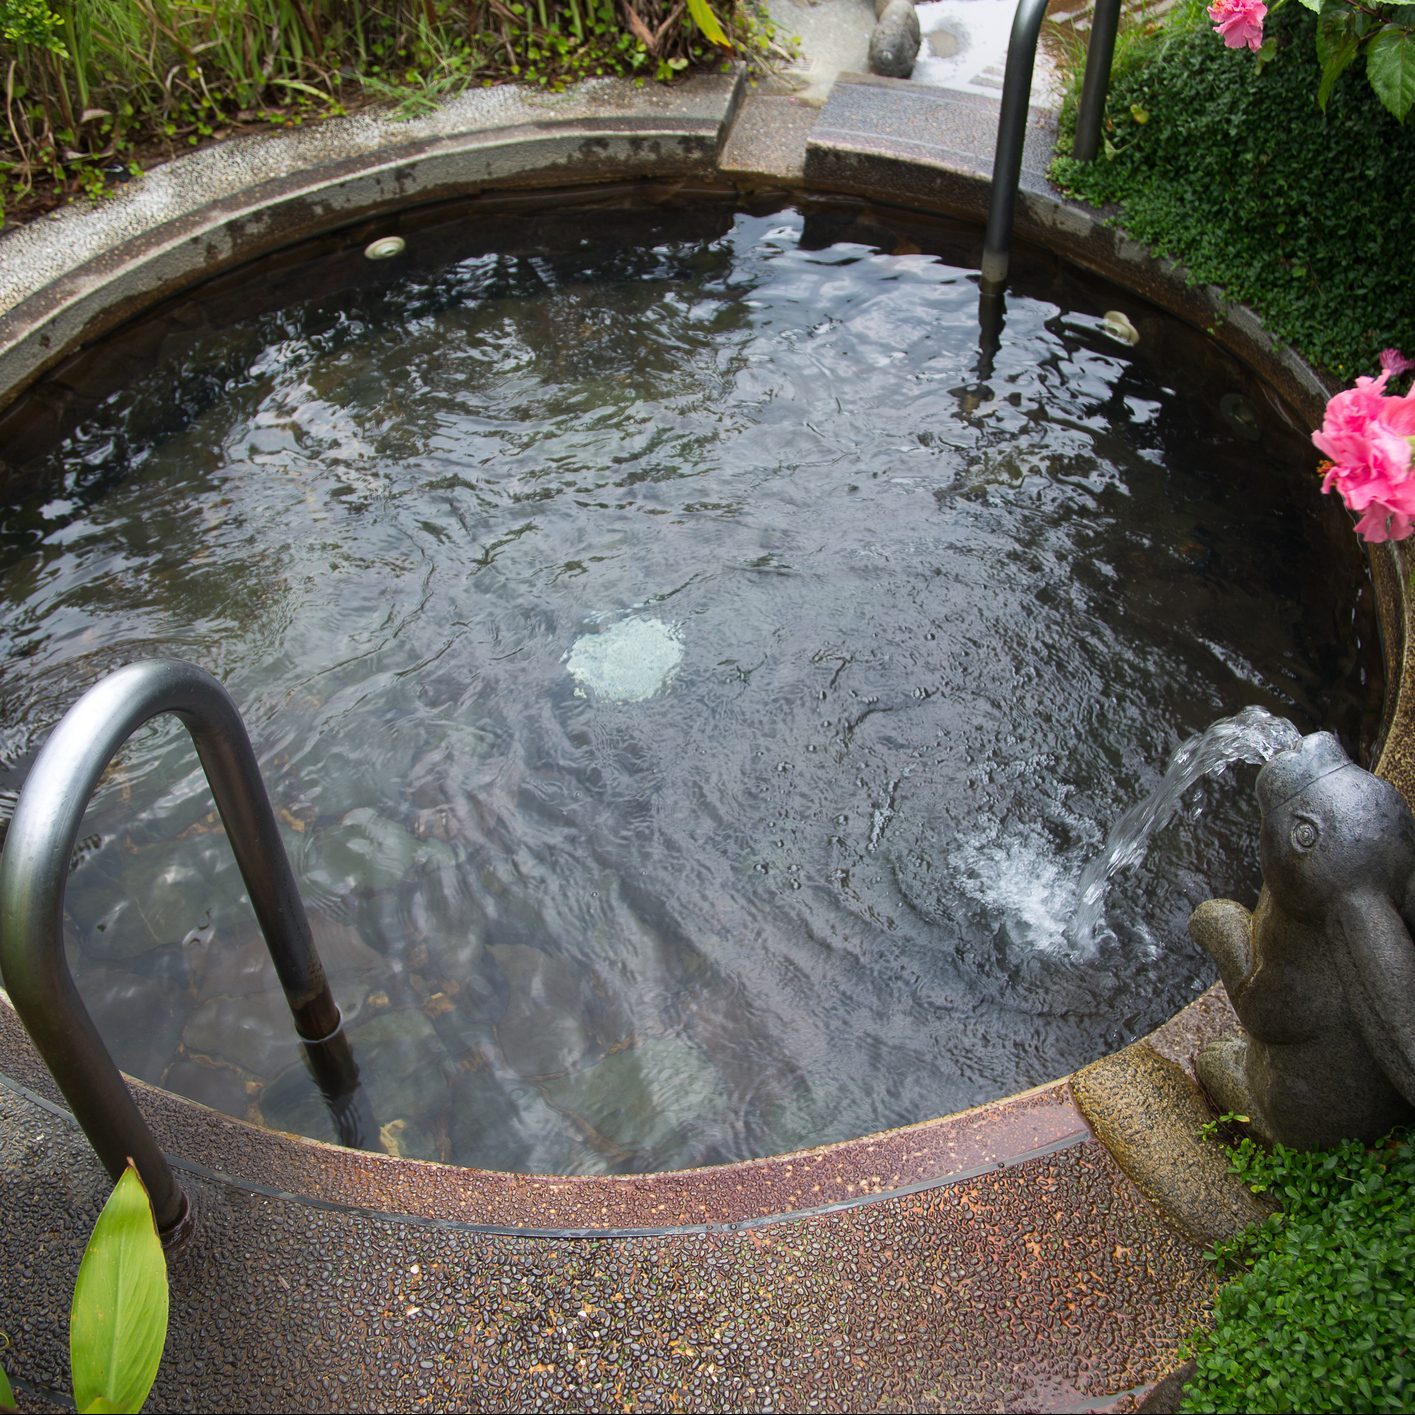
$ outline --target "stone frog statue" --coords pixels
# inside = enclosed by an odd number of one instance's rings
[[[1190,935],[1214,960],[1244,1031],[1219,1038],[1199,1053],[1198,1077],[1220,1109],[1247,1115],[1257,1136],[1301,1149],[1325,1148],[1349,1137],[1373,1142],[1395,1125],[1415,1120],[1415,816],[1394,787],[1353,764],[1331,734],[1319,731],[1272,759],[1258,775],[1264,886],[1254,913],[1232,900],[1211,900],[1197,907],[1190,919]]]

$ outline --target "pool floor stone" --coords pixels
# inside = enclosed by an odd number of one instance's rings
[[[1223,998],[1211,993],[1133,1050],[1077,1078],[1058,1082],[978,1110],[795,1155],[681,1174],[566,1178],[493,1174],[342,1150],[254,1128],[135,1082],[134,1093],[195,1203],[194,1237],[171,1258],[172,1304],[167,1352],[147,1410],[1136,1410],[1177,1361],[1182,1337],[1206,1319],[1215,1285],[1193,1214],[1242,1204],[1190,1131],[1202,1107],[1188,1070],[1198,1044],[1232,1024]],[[7,387],[17,387],[69,339],[100,329],[145,293],[234,259],[211,213],[244,212],[248,183],[292,194],[245,217],[256,245],[281,241],[312,210],[328,221],[392,199],[434,200],[460,182],[475,190],[539,161],[540,184],[678,172],[759,188],[807,185],[978,215],[992,153],[996,104],[983,94],[831,73],[817,98],[724,76],[643,95],[603,80],[558,100],[497,91],[408,126],[367,118],[187,158],[101,209],[0,237],[0,343],[11,350]],[[7,1006],[0,1002],[0,1356],[26,1411],[67,1409],[67,1312],[81,1251],[110,1184]],[[1018,227],[1117,251],[1143,287],[1148,260],[1063,203],[1040,204],[1053,129],[1049,110],[1036,109],[1031,125]],[[103,271],[121,276],[120,303],[99,309]]]

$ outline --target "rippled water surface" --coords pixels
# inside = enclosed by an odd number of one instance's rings
[[[1251,702],[1362,743],[1371,630],[1354,538],[1316,491],[1308,448],[1220,357],[1134,301],[1053,272],[1013,299],[994,375],[977,376],[975,276],[932,250],[930,230],[851,212],[688,210],[446,214],[411,226],[402,262],[363,263],[364,233],[169,314],[127,360],[131,388],[94,404],[60,446],[12,477],[0,565],[0,786],[16,788],[50,724],[85,685],[116,664],[158,652],[192,659],[221,676],[245,711],[388,1149],[497,1168],[566,1172],[671,1168],[758,1155],[923,1119],[1053,1077],[1150,1028],[1210,981],[1183,924],[1202,897],[1255,888],[1251,777],[1242,778],[1195,823],[1172,826],[1110,891],[1108,933],[1083,957],[1064,940],[1083,865],[1182,737]],[[69,889],[70,950],[80,985],[125,1068],[237,1115],[327,1134],[225,841],[184,735],[171,724],[143,729],[92,806]],[[1106,337],[1101,316],[1118,302],[1142,336],[1134,349]]]

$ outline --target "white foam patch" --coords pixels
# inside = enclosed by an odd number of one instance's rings
[[[566,659],[568,670],[580,685],[578,693],[590,688],[600,699],[618,702],[638,702],[652,697],[667,685],[681,663],[684,650],[678,627],[656,618],[636,616],[621,620],[605,631],[584,634],[575,641]]]
[[[1007,920],[1009,937],[1038,952],[1055,952],[1067,949],[1066,930],[1076,903],[1076,878],[1070,862],[1058,858],[1042,837],[1005,840],[963,847],[954,857],[961,889],[998,921]]]
[[[1093,960],[1117,942],[1117,936],[1103,920],[1083,936],[1078,936],[1077,921],[1082,871],[1075,855],[1059,855],[1043,833],[963,845],[953,856],[959,890],[983,909],[994,927],[1001,926],[1015,953],[1049,955],[1081,963]],[[1138,960],[1159,957],[1160,944],[1144,921],[1128,918],[1124,928],[1125,950]]]

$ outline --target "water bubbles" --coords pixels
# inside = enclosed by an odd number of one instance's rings
[[[1180,802],[1180,812],[1185,820],[1190,823],[1198,821],[1208,810],[1211,804],[1211,794],[1205,783],[1201,781],[1193,786]]]
[[[988,918],[1001,921],[1000,937],[1005,938],[1014,963],[1027,954],[1056,953],[1064,943],[1066,923],[1073,897],[1065,868],[1042,831],[1025,830],[981,844],[967,844],[957,852],[954,862],[963,892],[986,909]]]

